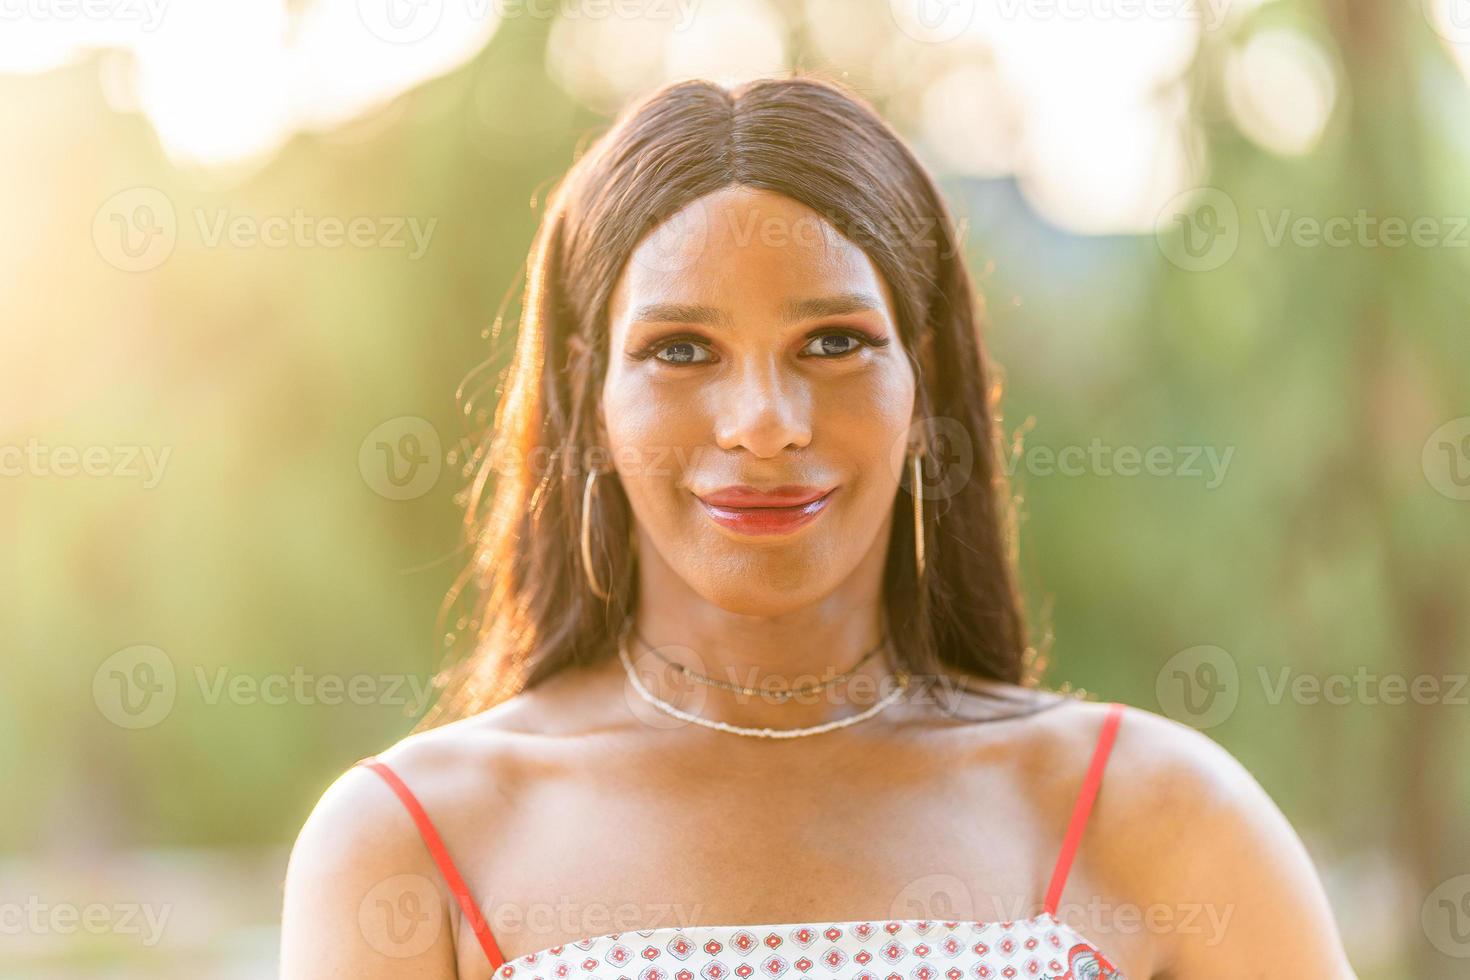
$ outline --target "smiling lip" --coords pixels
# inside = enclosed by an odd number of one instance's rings
[[[747,486],[731,486],[707,495],[697,495],[705,510],[716,523],[739,533],[754,535],[772,535],[789,533],[811,522],[824,510],[836,487],[826,489],[804,486],[785,486],[762,492]]]

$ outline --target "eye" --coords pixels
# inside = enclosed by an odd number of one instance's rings
[[[709,353],[701,344],[690,339],[677,339],[652,349],[652,356],[659,360],[673,364],[686,364],[705,363],[710,360]],[[701,360],[695,356],[701,351],[707,356]],[[671,351],[672,356],[663,356]]]
[[[886,339],[878,338],[857,330],[827,330],[813,336],[811,341],[803,351],[811,354],[820,359],[836,359],[853,353],[865,346],[879,347],[887,343]]]

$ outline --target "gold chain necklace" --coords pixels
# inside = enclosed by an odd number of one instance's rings
[[[838,720],[804,728],[784,729],[745,727],[707,719],[682,710],[653,694],[638,677],[627,652],[626,639],[629,631],[626,626],[620,633],[617,646],[618,654],[630,682],[641,698],[672,717],[713,729],[743,736],[769,738],[792,738],[814,735],[853,725],[873,716],[902,697],[908,687],[909,673],[900,667],[895,672],[896,684],[894,689],[873,705],[859,713]]]
[[[631,629],[639,644],[682,676],[698,683],[749,696],[771,697],[782,704],[797,696],[819,692],[853,675],[859,668],[887,645],[886,633],[877,645],[865,654],[850,668],[824,681],[799,688],[786,687],[780,688],[752,688],[726,681],[696,672],[684,665],[670,659],[643,638],[636,626]]]

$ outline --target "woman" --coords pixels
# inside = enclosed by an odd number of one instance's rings
[[[533,251],[517,348],[472,497],[494,481],[491,508],[470,507],[474,654],[452,669],[432,724],[342,775],[322,797],[297,840],[284,885],[284,977],[704,977],[1062,977],[1089,978],[1352,977],[1326,899],[1300,840],[1251,776],[1212,740],[1161,716],[1044,690],[1034,681],[1011,565],[1011,530],[975,300],[952,223],[933,182],[899,138],[859,99],[826,82],[800,78],[757,81],[730,91],[699,81],[668,86],[634,107],[579,161],[551,198]]]

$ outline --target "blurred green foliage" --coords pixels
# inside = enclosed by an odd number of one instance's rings
[[[481,55],[362,124],[293,139],[267,166],[238,178],[175,169],[142,116],[112,111],[101,98],[95,61],[30,78],[0,78],[7,224],[0,442],[167,448],[163,479],[0,478],[2,628],[12,681],[0,688],[0,759],[13,796],[0,821],[0,847],[15,857],[180,848],[285,848],[325,785],[350,763],[398,739],[413,723],[401,704],[269,704],[207,694],[220,677],[408,675],[426,683],[444,650],[435,614],[460,565],[457,455],[422,496],[385,499],[358,463],[364,439],[387,419],[423,417],[450,450],[467,429],[453,392],[487,356],[490,322],[519,277],[546,186],[607,120],[568,97],[545,73],[546,24],[508,22]],[[1216,486],[1206,476],[1043,473],[1022,455],[1015,485],[1025,504],[1021,559],[1034,623],[1052,633],[1049,678],[1161,712],[1161,673],[1178,652],[1209,645],[1229,652],[1241,675],[1239,707],[1211,731],[1263,783],[1320,861],[1364,977],[1386,977],[1412,957],[1418,976],[1449,976],[1450,960],[1425,946],[1418,903],[1438,882],[1470,870],[1466,707],[1272,702],[1261,673],[1451,675],[1469,670],[1470,503],[1446,495],[1426,468],[1425,443],[1439,426],[1470,415],[1465,248],[1273,246],[1258,215],[1470,215],[1466,82],[1422,19],[1391,4],[1265,4],[1238,30],[1289,23],[1333,51],[1340,97],[1318,146],[1303,156],[1276,155],[1240,133],[1225,110],[1221,64],[1236,36],[1206,38],[1190,64],[1190,116],[1210,154],[1209,182],[1240,211],[1239,247],[1220,267],[1193,272],[1173,264],[1152,234],[1084,236],[1060,230],[1033,212],[1012,178],[944,177],[989,308],[988,345],[1006,373],[1005,423],[1025,447],[1194,447],[1229,460]],[[102,262],[88,234],[99,205],[122,187],[158,187],[179,213],[396,215],[437,222],[423,257],[377,248],[212,248],[186,233],[162,267],[130,274]],[[114,724],[93,695],[98,670],[115,652],[141,643],[162,649],[177,671],[177,700],[164,720],[136,731]],[[913,92],[869,92],[898,115]],[[857,66],[829,65],[801,47],[799,62],[835,74]]]

